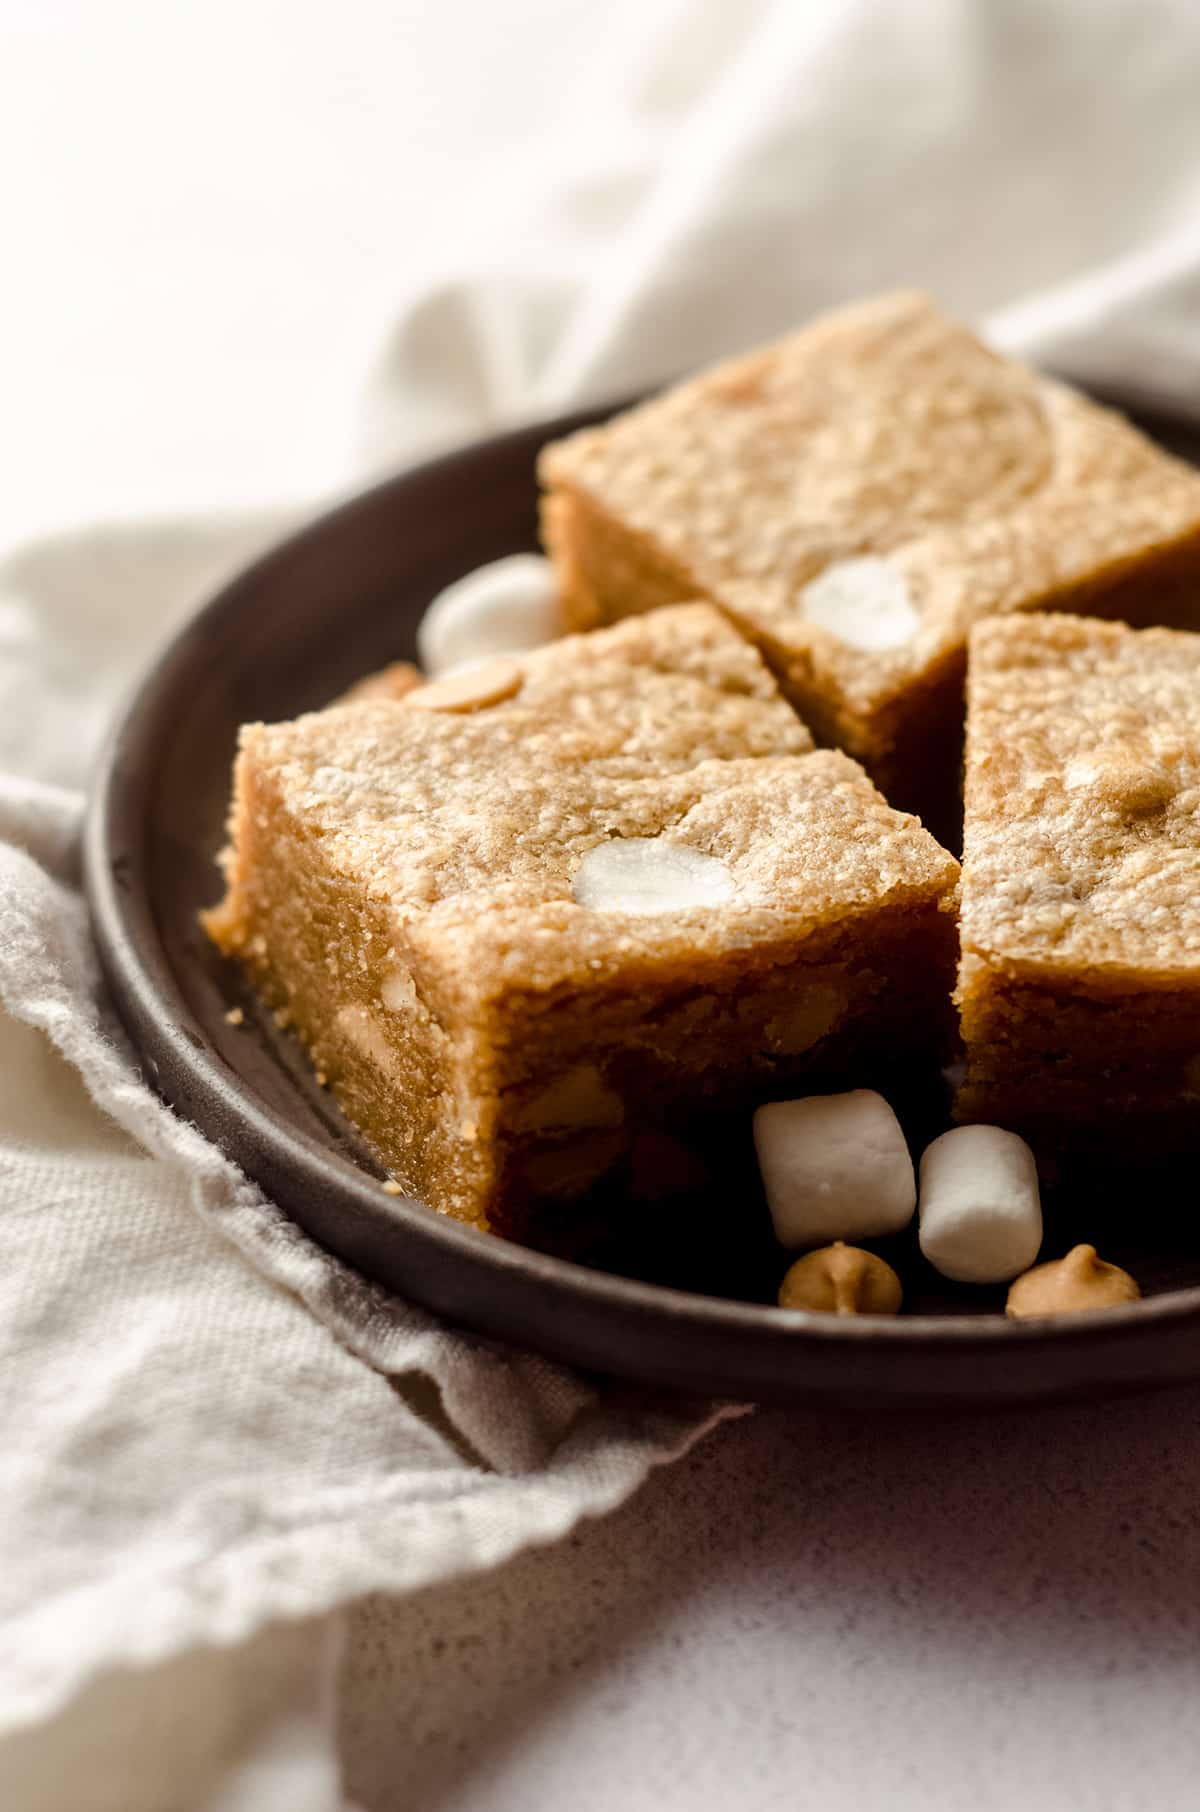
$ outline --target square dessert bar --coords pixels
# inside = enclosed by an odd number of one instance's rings
[[[959,997],[967,1070],[957,1105],[958,1118],[996,1122],[1026,1134],[1039,1149],[1126,1147],[1145,1159],[1156,1150],[1200,1144],[1200,636],[1056,616],[991,621],[972,632],[969,658],[965,835]]]
[[[818,752],[756,653],[711,607],[698,603],[420,686],[402,699],[353,702],[285,724],[245,728],[237,763],[225,900],[206,917],[215,942],[244,962],[264,995],[296,1029],[344,1109],[401,1183],[436,1208],[505,1232],[519,1231],[539,1204],[575,1196],[626,1162],[634,1136],[766,1094],[799,1078],[863,1072],[935,1039],[954,966],[957,865],[916,822],[892,810],[848,757]]]
[[[993,353],[919,294],[901,294],[844,309],[777,343],[700,376],[643,405],[543,450],[544,539],[560,574],[571,627],[587,628],[690,596],[713,600],[761,648],[786,694],[820,738],[858,756],[894,803],[917,809],[959,772],[965,638],[972,622],[992,614],[1044,606],[1162,623],[1168,583],[1193,593],[1200,570],[1200,478],[1116,416],[1066,387]]]

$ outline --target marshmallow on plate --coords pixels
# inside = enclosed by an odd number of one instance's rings
[[[777,1239],[788,1249],[897,1233],[911,1220],[917,1198],[913,1166],[900,1124],[886,1100],[875,1091],[857,1090],[848,1093],[767,1104],[754,1114],[754,1143]]]
[[[512,555],[479,568],[443,590],[428,607],[417,630],[418,656],[427,675],[438,676],[469,663],[527,651],[558,638],[563,629],[556,581],[549,561],[538,555]]]
[[[971,1125],[954,1128],[931,1143],[920,1163],[919,1240],[922,1252],[935,1269],[953,1281],[984,1284],[1008,1281],[1031,1266],[1042,1243],[1042,1220],[1036,1163],[1029,1147],[1019,1136],[995,1126]]]

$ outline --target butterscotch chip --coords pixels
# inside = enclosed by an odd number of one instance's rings
[[[521,666],[514,661],[497,660],[433,681],[407,693],[406,702],[410,709],[454,714],[480,711],[510,700],[520,691],[524,678]]]
[[[841,1315],[895,1315],[902,1305],[902,1286],[894,1269],[874,1253],[838,1242],[808,1254],[791,1265],[778,1291],[779,1305],[784,1308]]]
[[[546,492],[543,529],[573,627],[585,628],[696,595],[715,601],[764,652],[785,691],[819,735],[861,758],[895,804],[921,802],[928,773],[957,776],[965,635],[984,616],[1055,607],[1162,622],[1167,588],[1200,577],[1200,476],[1154,446],[1122,418],[1015,361],[999,357],[920,294],[900,294],[841,309],[779,342],[703,374],[638,408],[546,448],[539,467]]]
[[[1079,1244],[1062,1259],[1037,1266],[1014,1281],[1008,1293],[1005,1313],[1012,1319],[1081,1312],[1115,1306],[1138,1300],[1141,1295],[1140,1287],[1129,1273],[1100,1259],[1093,1245]]]
[[[970,644],[961,959],[958,993],[967,1067],[955,1110],[961,1119],[993,1122],[1023,1133],[1037,1148],[1151,1154],[1200,1143],[1200,887],[1200,637],[1055,616],[990,622],[975,629]]]
[[[244,960],[270,1004],[286,998],[297,1030],[340,1103],[405,1188],[441,1209],[491,1228],[519,1232],[544,1199],[570,1200],[615,1170],[625,1177],[643,1134],[690,1131],[786,1085],[906,1060],[937,1040],[953,963],[957,865],[915,821],[892,810],[851,759],[813,744],[755,650],[711,607],[700,603],[562,641],[521,657],[522,687],[492,710],[431,710],[370,701],[243,731],[236,775],[228,897],[206,920],[215,941]]]

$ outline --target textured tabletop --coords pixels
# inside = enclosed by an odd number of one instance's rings
[[[1200,1390],[1100,1405],[940,1419],[764,1412],[728,1426],[605,1523],[586,1525],[562,1547],[521,1557],[497,1573],[400,1602],[370,1601],[353,1615],[340,1735],[349,1781],[366,1812],[606,1812],[789,1811],[986,1812],[1158,1812],[1195,1805],[1200,1745],[1195,1718],[1200,1609]]]

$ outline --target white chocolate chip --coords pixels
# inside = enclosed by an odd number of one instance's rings
[[[664,914],[724,904],[735,895],[733,875],[722,861],[695,849],[660,838],[614,839],[596,846],[585,854],[573,878],[573,897],[579,905],[593,910],[639,914]]]
[[[1008,1281],[1034,1263],[1042,1242],[1042,1220],[1036,1163],[1028,1145],[1015,1134],[994,1126],[973,1125],[955,1128],[934,1141],[923,1154],[920,1167],[920,1247],[926,1258],[941,1274],[955,1281],[981,1284]]]
[[[881,1095],[867,1089],[843,1094],[813,1097],[765,1105],[754,1114],[754,1141],[777,1240],[787,1248],[880,1236],[900,1231],[911,1220],[917,1198],[912,1160],[896,1115]]]
[[[419,1003],[413,978],[407,971],[397,969],[385,973],[380,986],[380,997],[382,1005],[391,1012],[402,1012],[414,1010]]]
[[[443,590],[427,608],[416,634],[421,665],[430,675],[440,675],[465,664],[537,648],[561,635],[563,627],[553,569],[549,561],[538,555],[516,555],[485,565]]]
[[[868,652],[892,649],[910,642],[921,621],[912,603],[905,578],[894,566],[876,556],[843,560],[830,566],[804,587],[799,600],[803,616],[851,647]]]
[[[393,1068],[393,1056],[387,1039],[374,1016],[359,1004],[348,1004],[337,1011],[334,1021],[335,1029],[340,1036],[355,1047],[361,1055],[377,1067],[385,1071]]]

